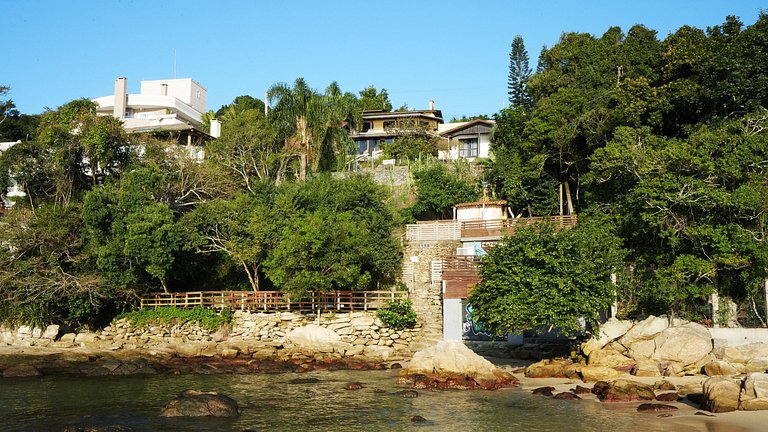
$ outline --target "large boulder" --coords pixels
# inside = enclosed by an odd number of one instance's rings
[[[731,376],[739,374],[739,372],[734,366],[727,362],[722,360],[715,360],[704,365],[703,369],[704,373],[708,376]]]
[[[648,340],[637,340],[627,346],[628,355],[632,358],[636,360],[644,360],[652,358],[656,349],[656,344],[653,338]]]
[[[612,318],[600,325],[598,334],[594,336],[582,345],[582,352],[588,357],[593,351],[602,349],[604,347],[609,343],[624,335],[633,325],[631,321]]]
[[[762,343],[753,343],[739,346],[727,346],[719,347],[715,352],[716,357],[733,364],[747,364],[754,359],[768,359],[768,344]]]
[[[302,348],[315,351],[326,352],[329,350],[333,351],[333,347],[337,345],[341,342],[341,337],[333,330],[314,324],[309,324],[295,329],[286,334],[286,340],[295,345]]]
[[[588,365],[580,367],[579,372],[581,379],[585,382],[593,382],[611,380],[628,376],[628,374],[609,367]]]
[[[617,379],[608,383],[603,381],[596,383],[593,391],[601,402],[622,402],[649,401],[655,399],[655,393],[652,387],[635,381],[624,379]]]
[[[741,386],[741,381],[723,377],[709,377],[703,384],[703,398],[701,408],[709,411],[715,413],[734,411],[739,408],[739,401]]]
[[[194,390],[185,390],[176,398],[170,401],[161,411],[160,417],[199,417],[203,416],[212,417],[239,417],[238,404],[230,397],[213,392],[205,392]]]
[[[401,371],[397,384],[423,388],[462,388],[471,389],[475,388],[492,389],[515,386],[519,383],[514,376],[499,369],[490,362],[472,351],[459,341],[440,341],[435,346],[415,353],[409,365]]]
[[[740,396],[740,405],[742,410],[764,410],[768,409],[768,376],[764,373],[750,373],[744,380]]]
[[[656,347],[652,358],[661,362],[676,362],[685,365],[689,365],[694,364],[703,358],[712,351],[712,341],[710,332],[703,326],[697,323],[690,322],[683,325],[671,327],[667,328],[654,337]]]
[[[609,346],[607,346],[601,349],[594,350],[589,354],[588,363],[591,366],[601,366],[628,371],[632,369],[636,362],[632,359],[622,354]]]
[[[634,343],[653,339],[658,334],[665,330],[669,325],[668,319],[663,317],[648,316],[648,318],[632,326],[619,340],[622,345],[628,348]]]
[[[533,378],[578,378],[579,376],[578,372],[582,365],[575,364],[569,359],[555,358],[557,359],[545,359],[528,366],[525,371],[525,376]]]

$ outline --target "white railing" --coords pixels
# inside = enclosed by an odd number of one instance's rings
[[[428,241],[461,240],[461,221],[455,220],[448,220],[446,221],[434,221],[425,223],[409,224],[406,227],[406,240],[409,242]]]

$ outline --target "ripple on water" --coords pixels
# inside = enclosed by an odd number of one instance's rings
[[[0,382],[0,408],[4,431],[60,431],[67,425],[122,425],[134,430],[181,431],[242,430],[299,431],[379,431],[402,430],[435,431],[579,431],[632,431],[641,423],[644,431],[668,431],[671,423],[627,410],[608,410],[598,402],[557,400],[533,396],[529,392],[516,389],[493,391],[419,391],[419,398],[404,398],[397,394],[400,389],[394,385],[397,371],[326,371],[302,374],[202,375],[164,375],[144,377],[47,377],[32,379],[7,379]],[[240,404],[242,415],[236,419],[170,419],[158,417],[160,408],[182,390],[191,388],[217,391],[232,397]],[[347,391],[344,386],[353,381],[362,383],[363,389]],[[411,421],[418,416],[425,421]]]

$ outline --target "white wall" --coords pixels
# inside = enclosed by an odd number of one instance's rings
[[[463,336],[462,315],[462,299],[443,299],[443,340],[456,340],[461,341]]]

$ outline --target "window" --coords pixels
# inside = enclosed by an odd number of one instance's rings
[[[460,139],[459,152],[459,157],[463,158],[467,158],[478,157],[479,151],[478,145],[478,141],[475,137],[470,139]]]
[[[372,122],[366,121],[364,123],[363,121],[362,132],[365,132],[371,129],[372,129]]]
[[[384,121],[383,124],[384,129],[391,129],[395,128],[395,121],[391,120],[392,121]]]

